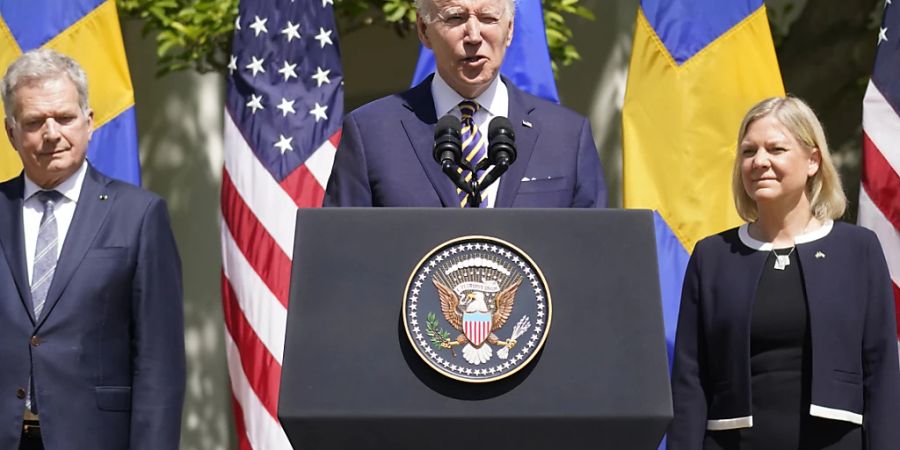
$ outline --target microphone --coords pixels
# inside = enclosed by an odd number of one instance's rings
[[[497,116],[490,121],[488,133],[488,142],[487,157],[479,163],[479,170],[483,164],[486,167],[493,165],[493,169],[484,177],[480,184],[480,188],[485,188],[494,182],[507,171],[509,167],[517,158],[517,152],[515,144],[515,133],[511,123],[507,117]]]
[[[442,117],[435,126],[434,138],[433,155],[434,160],[440,165],[443,173],[460,189],[468,194],[472,195],[477,186],[473,187],[473,185],[465,180],[459,170],[462,158],[461,123],[459,118],[449,114]]]
[[[461,123],[458,118],[449,114],[442,117],[438,122],[435,128],[434,137],[433,157],[437,163],[444,167],[448,164],[455,165],[459,164],[462,155],[460,131],[461,127]]]
[[[488,158],[494,166],[509,166],[517,159],[517,152],[515,144],[515,133],[509,119],[505,117],[499,116],[492,119],[489,125],[488,138],[489,142],[488,151]]]

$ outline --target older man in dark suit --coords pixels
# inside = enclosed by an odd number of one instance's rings
[[[326,191],[325,206],[383,206],[458,207],[466,204],[466,194],[459,192],[432,157],[433,132],[438,118],[450,113],[462,119],[464,155],[476,162],[484,157],[488,124],[496,116],[508,117],[513,125],[518,149],[518,158],[500,180],[484,190],[482,207],[605,207],[606,193],[599,159],[589,124],[585,118],[565,108],[523,92],[498,74],[506,49],[512,41],[514,9],[513,0],[417,0],[417,29],[420,41],[435,53],[436,73],[411,90],[379,99],[350,113],[344,123],[343,134]]]
[[[0,362],[0,424],[0,448],[9,449],[173,449],[178,448],[185,379],[182,298],[180,262],[163,200],[140,188],[106,178],[86,161],[86,150],[93,131],[93,114],[88,105],[87,81],[83,70],[73,60],[49,49],[27,52],[10,66],[0,86],[5,109],[5,130],[25,169],[21,175],[0,185]]]

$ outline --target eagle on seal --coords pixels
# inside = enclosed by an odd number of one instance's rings
[[[517,344],[515,338],[504,342],[493,333],[502,328],[509,318],[513,309],[517,290],[523,281],[519,276],[512,283],[497,293],[492,304],[486,298],[484,292],[473,290],[466,292],[461,299],[454,290],[436,279],[432,279],[439,295],[443,317],[460,333],[455,340],[448,340],[441,344],[445,349],[464,344],[462,351],[465,360],[474,365],[479,365],[490,360],[493,353],[491,345],[504,346],[510,349]],[[474,331],[479,329],[475,324],[483,320],[487,332],[481,333]]]

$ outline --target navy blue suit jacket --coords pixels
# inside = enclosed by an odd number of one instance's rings
[[[458,207],[456,188],[432,157],[434,127],[437,121],[431,90],[433,75],[410,90],[374,101],[351,112],[344,121],[343,133],[325,195],[324,206],[367,206]],[[588,120],[571,110],[528,94],[515,87],[509,80],[504,79],[509,93],[509,118],[515,130],[518,158],[501,178],[495,207],[606,207],[606,191],[599,159]]]
[[[900,429],[897,414],[900,409],[900,370],[892,288],[884,256],[874,232],[837,221],[827,236],[795,246],[807,298],[812,357],[811,415],[863,425],[868,450],[895,450],[900,444]],[[742,243],[736,228],[700,241],[692,254],[685,278],[676,338],[672,380],[675,419],[671,425],[667,440],[669,450],[702,450],[705,431],[747,427],[751,419],[750,338],[751,316],[758,282],[769,252],[755,250]]]
[[[185,378],[181,268],[164,201],[159,197],[134,186],[109,179],[89,166],[41,317],[35,322],[26,265],[22,212],[24,183],[22,175],[0,185],[0,360],[3,366],[0,376],[0,448],[17,449],[25,405],[23,393],[32,374],[45,448],[55,449],[178,449]]]

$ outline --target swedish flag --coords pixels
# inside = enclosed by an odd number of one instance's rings
[[[623,170],[625,207],[655,209],[663,306],[670,360],[683,278],[689,255],[698,240],[741,223],[732,202],[731,179],[738,130],[742,117],[752,105],[763,98],[784,94],[763,0],[642,0],[638,14],[623,111]]]
[[[10,63],[25,51],[40,47],[52,48],[75,59],[86,71],[89,82],[89,102],[94,112],[94,134],[86,156],[96,168],[109,176],[140,185],[140,175],[133,91],[125,54],[118,17],[114,0],[0,0],[0,74],[4,74]],[[15,177],[22,169],[21,162],[6,138],[0,140],[0,181]]]

